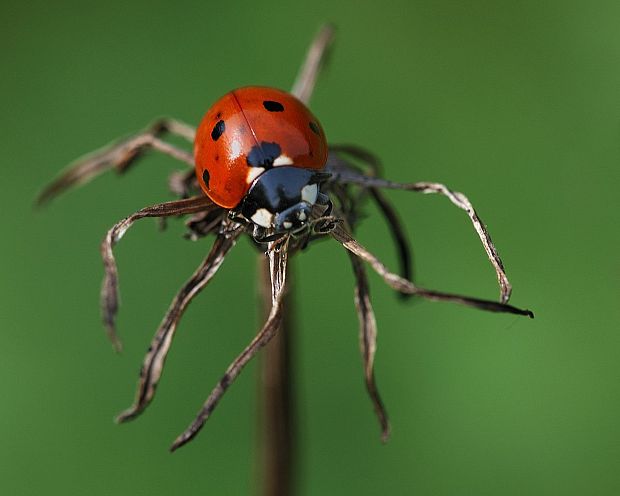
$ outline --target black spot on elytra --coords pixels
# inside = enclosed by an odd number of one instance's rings
[[[309,124],[310,129],[316,134],[320,136],[320,129],[316,123],[312,121],[310,121]]]
[[[223,120],[219,120],[215,125],[211,133],[211,136],[214,141],[217,141],[222,134],[224,133],[225,129],[225,124]]]
[[[261,142],[260,145],[255,145],[250,151],[247,157],[247,164],[251,167],[261,167],[268,168],[272,167],[275,159],[281,155],[281,148],[277,143]]]
[[[281,103],[274,101],[267,100],[262,102],[265,109],[271,112],[280,112],[284,111],[284,107]]]
[[[219,119],[217,120],[221,119],[222,114],[221,111],[218,111],[217,115],[216,113],[216,119]]]
[[[210,175],[208,171],[208,170],[205,169],[203,172],[202,178],[208,190],[210,188],[209,185]]]

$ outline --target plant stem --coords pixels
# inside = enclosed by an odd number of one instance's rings
[[[295,434],[293,384],[292,361],[291,357],[294,326],[293,309],[291,264],[289,263],[284,301],[284,313],[281,326],[276,335],[260,354],[259,401],[259,437],[258,462],[260,495],[265,496],[289,496],[294,494],[295,450]],[[267,258],[261,253],[258,260],[258,288],[261,305],[261,318],[265,318],[271,307],[271,285]]]

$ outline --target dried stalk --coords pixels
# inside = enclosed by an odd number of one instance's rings
[[[294,375],[292,355],[294,335],[293,297],[291,293],[291,269],[289,264],[287,275],[287,284],[284,296],[282,320],[274,338],[265,348],[260,357],[260,369],[258,387],[259,414],[258,418],[259,460],[259,492],[265,496],[287,496],[292,494],[295,480],[296,451],[295,434],[296,430],[294,397],[293,393]],[[265,257],[261,253],[257,260],[257,286],[260,303],[260,317],[263,321],[271,310],[271,284],[269,274],[269,266]]]

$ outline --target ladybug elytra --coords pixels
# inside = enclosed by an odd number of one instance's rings
[[[295,232],[307,226],[314,203],[329,205],[329,198],[320,192],[320,183],[330,175],[322,171],[327,161],[328,148],[321,124],[305,105],[291,94],[277,89],[251,86],[233,90],[214,103],[204,116],[197,130],[194,147],[195,170],[199,185],[212,201],[224,208],[231,209],[232,215],[242,217],[254,224],[256,233],[265,233],[268,228],[272,233]]]

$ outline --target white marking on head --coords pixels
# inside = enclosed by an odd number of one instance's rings
[[[307,218],[306,212],[302,210],[300,211],[299,211],[297,216],[300,221],[305,221]]]
[[[292,222],[288,221],[284,221],[283,224],[282,224],[285,229],[289,229],[293,226]]]
[[[282,154],[276,158],[273,162],[273,166],[275,166],[292,165],[293,163],[292,159],[286,155]]]
[[[249,167],[249,169],[246,176],[246,182],[247,184],[251,184],[257,177],[265,171],[265,169],[261,167]]]
[[[273,226],[274,215],[265,208],[260,208],[252,215],[251,220],[256,224],[263,227],[268,228]]]
[[[312,205],[315,203],[318,195],[318,184],[311,184],[303,187],[301,191],[301,196],[302,200]]]

